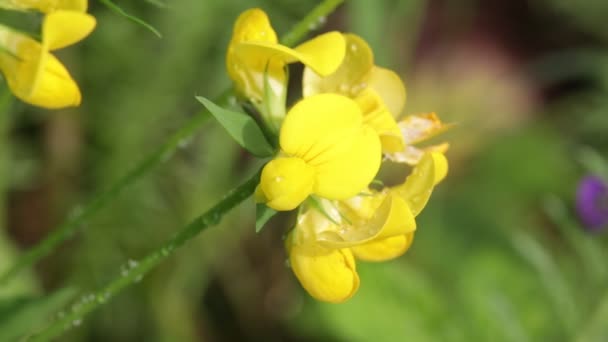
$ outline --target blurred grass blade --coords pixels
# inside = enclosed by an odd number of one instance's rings
[[[162,34],[154,27],[143,20],[136,17],[127,13],[120,7],[114,3],[110,0],[100,0],[101,4],[102,3],[114,12],[139,25],[142,26],[153,33],[159,38],[162,38]]]
[[[608,181],[608,161],[603,157],[595,150],[590,147],[581,147],[577,154],[579,161],[588,172],[593,174]]]
[[[564,240],[571,245],[573,249],[580,257],[580,264],[586,269],[585,273],[596,286],[601,286],[604,282],[608,273],[608,267],[602,247],[592,236],[585,234],[580,226],[573,222],[569,214],[566,206],[561,199],[555,196],[552,196],[545,199],[543,203],[544,210],[547,215],[564,236]]]
[[[608,341],[608,291],[605,291],[603,298],[600,298],[596,311],[590,316],[587,324],[582,327],[578,336],[575,340],[577,342],[585,342]]]
[[[34,329],[40,329],[48,322],[51,315],[66,305],[75,296],[76,291],[72,289],[62,289],[52,294],[37,298],[15,298],[0,300],[0,341],[12,341],[22,339]]]
[[[561,272],[551,256],[541,245],[528,234],[519,232],[513,234],[511,242],[513,246],[526,261],[537,271],[540,280],[544,286],[550,299],[553,303],[556,314],[560,318],[563,329],[567,339],[571,338],[575,333],[580,317],[576,303]]]

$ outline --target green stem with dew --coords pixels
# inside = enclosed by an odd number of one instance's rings
[[[259,171],[254,176],[228,193],[225,197],[206,212],[195,219],[185,226],[172,238],[167,241],[159,248],[149,254],[139,261],[130,260],[128,272],[123,273],[94,294],[85,296],[78,302],[74,304],[69,312],[55,321],[39,334],[32,337],[27,341],[47,341],[59,336],[66,330],[79,324],[85,315],[91,312],[130,285],[139,281],[150,271],[168,257],[173,254],[175,250],[210,226],[218,224],[224,215],[252,195],[259,181]]]

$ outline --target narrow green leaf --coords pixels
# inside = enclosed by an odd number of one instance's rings
[[[75,295],[76,291],[72,289],[66,288],[49,295],[37,298],[23,298],[25,297],[6,299],[0,300],[0,341],[12,341],[23,337],[35,331],[32,330],[43,328],[46,323],[50,320],[50,316],[68,303]]]
[[[216,119],[239,144],[253,154],[259,157],[269,157],[274,153],[272,148],[264,136],[262,131],[255,121],[249,116],[243,113],[228,110],[218,106],[206,98],[197,96],[196,99],[204,105]]]
[[[259,233],[270,218],[277,214],[277,211],[269,207],[262,203],[258,203],[256,206],[256,233]]]
[[[110,0],[100,0],[101,4],[102,3],[114,12],[120,15],[133,22],[142,26],[150,31],[155,34],[158,38],[162,38],[162,34],[154,27],[143,20],[125,12],[122,8],[117,5]]]

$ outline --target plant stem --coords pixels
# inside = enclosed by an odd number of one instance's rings
[[[58,319],[39,334],[32,337],[27,341],[47,341],[60,335],[66,330],[79,324],[84,316],[102,305],[131,284],[139,282],[142,278],[146,274],[168,257],[174,253],[176,249],[208,227],[218,224],[224,215],[252,195],[259,181],[259,171],[254,176],[228,193],[225,197],[209,210],[192,221],[178,232],[174,237],[167,241],[160,247],[139,261],[129,260],[128,271],[118,276],[103,288],[92,295],[84,296],[80,301],[73,305],[69,313]]]
[[[110,203],[124,190],[151,171],[175,152],[180,147],[180,142],[187,139],[194,134],[199,127],[209,118],[209,113],[205,109],[194,116],[162,145],[148,156],[133,169],[115,183],[106,191],[97,196],[81,210],[77,211],[56,229],[49,234],[46,238],[23,254],[12,267],[1,274],[0,279],[0,286],[4,286],[22,270],[28,267],[49,254],[61,243],[69,238],[82,227],[86,220]],[[218,99],[218,103],[225,103],[230,95],[231,91],[225,91]]]
[[[325,0],[310,11],[304,18],[291,28],[291,30],[280,39],[281,43],[288,46],[293,46],[301,41],[310,31],[318,28],[325,20],[327,16],[334,11],[336,8],[346,0]]]
[[[10,107],[11,95],[7,88],[1,90],[3,95],[0,95],[0,234],[5,234],[7,219],[7,202],[6,198],[8,193],[9,181],[9,170],[10,160],[9,156],[10,152],[9,147],[10,146],[9,135],[12,120],[11,113],[6,110]]]

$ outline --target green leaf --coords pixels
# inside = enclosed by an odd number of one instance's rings
[[[215,118],[240,145],[256,156],[261,157],[270,157],[273,153],[273,149],[264,136],[262,131],[253,118],[243,113],[233,111],[222,108],[218,106],[206,98],[197,96],[196,99],[204,105],[211,113]]]
[[[140,25],[155,34],[158,38],[162,38],[162,34],[154,27],[143,20],[136,17],[132,15],[127,13],[121,8],[110,0],[100,0],[100,2],[107,6],[109,9],[118,14],[135,23]]]
[[[268,221],[272,217],[277,214],[277,211],[269,207],[262,203],[258,203],[256,206],[256,233],[260,232],[264,226]]]
[[[4,299],[0,301],[0,341],[13,341],[35,332],[35,329],[43,328],[52,314],[58,311],[68,303],[74,296],[77,291],[67,288],[46,296],[37,298],[20,297],[18,298]]]

